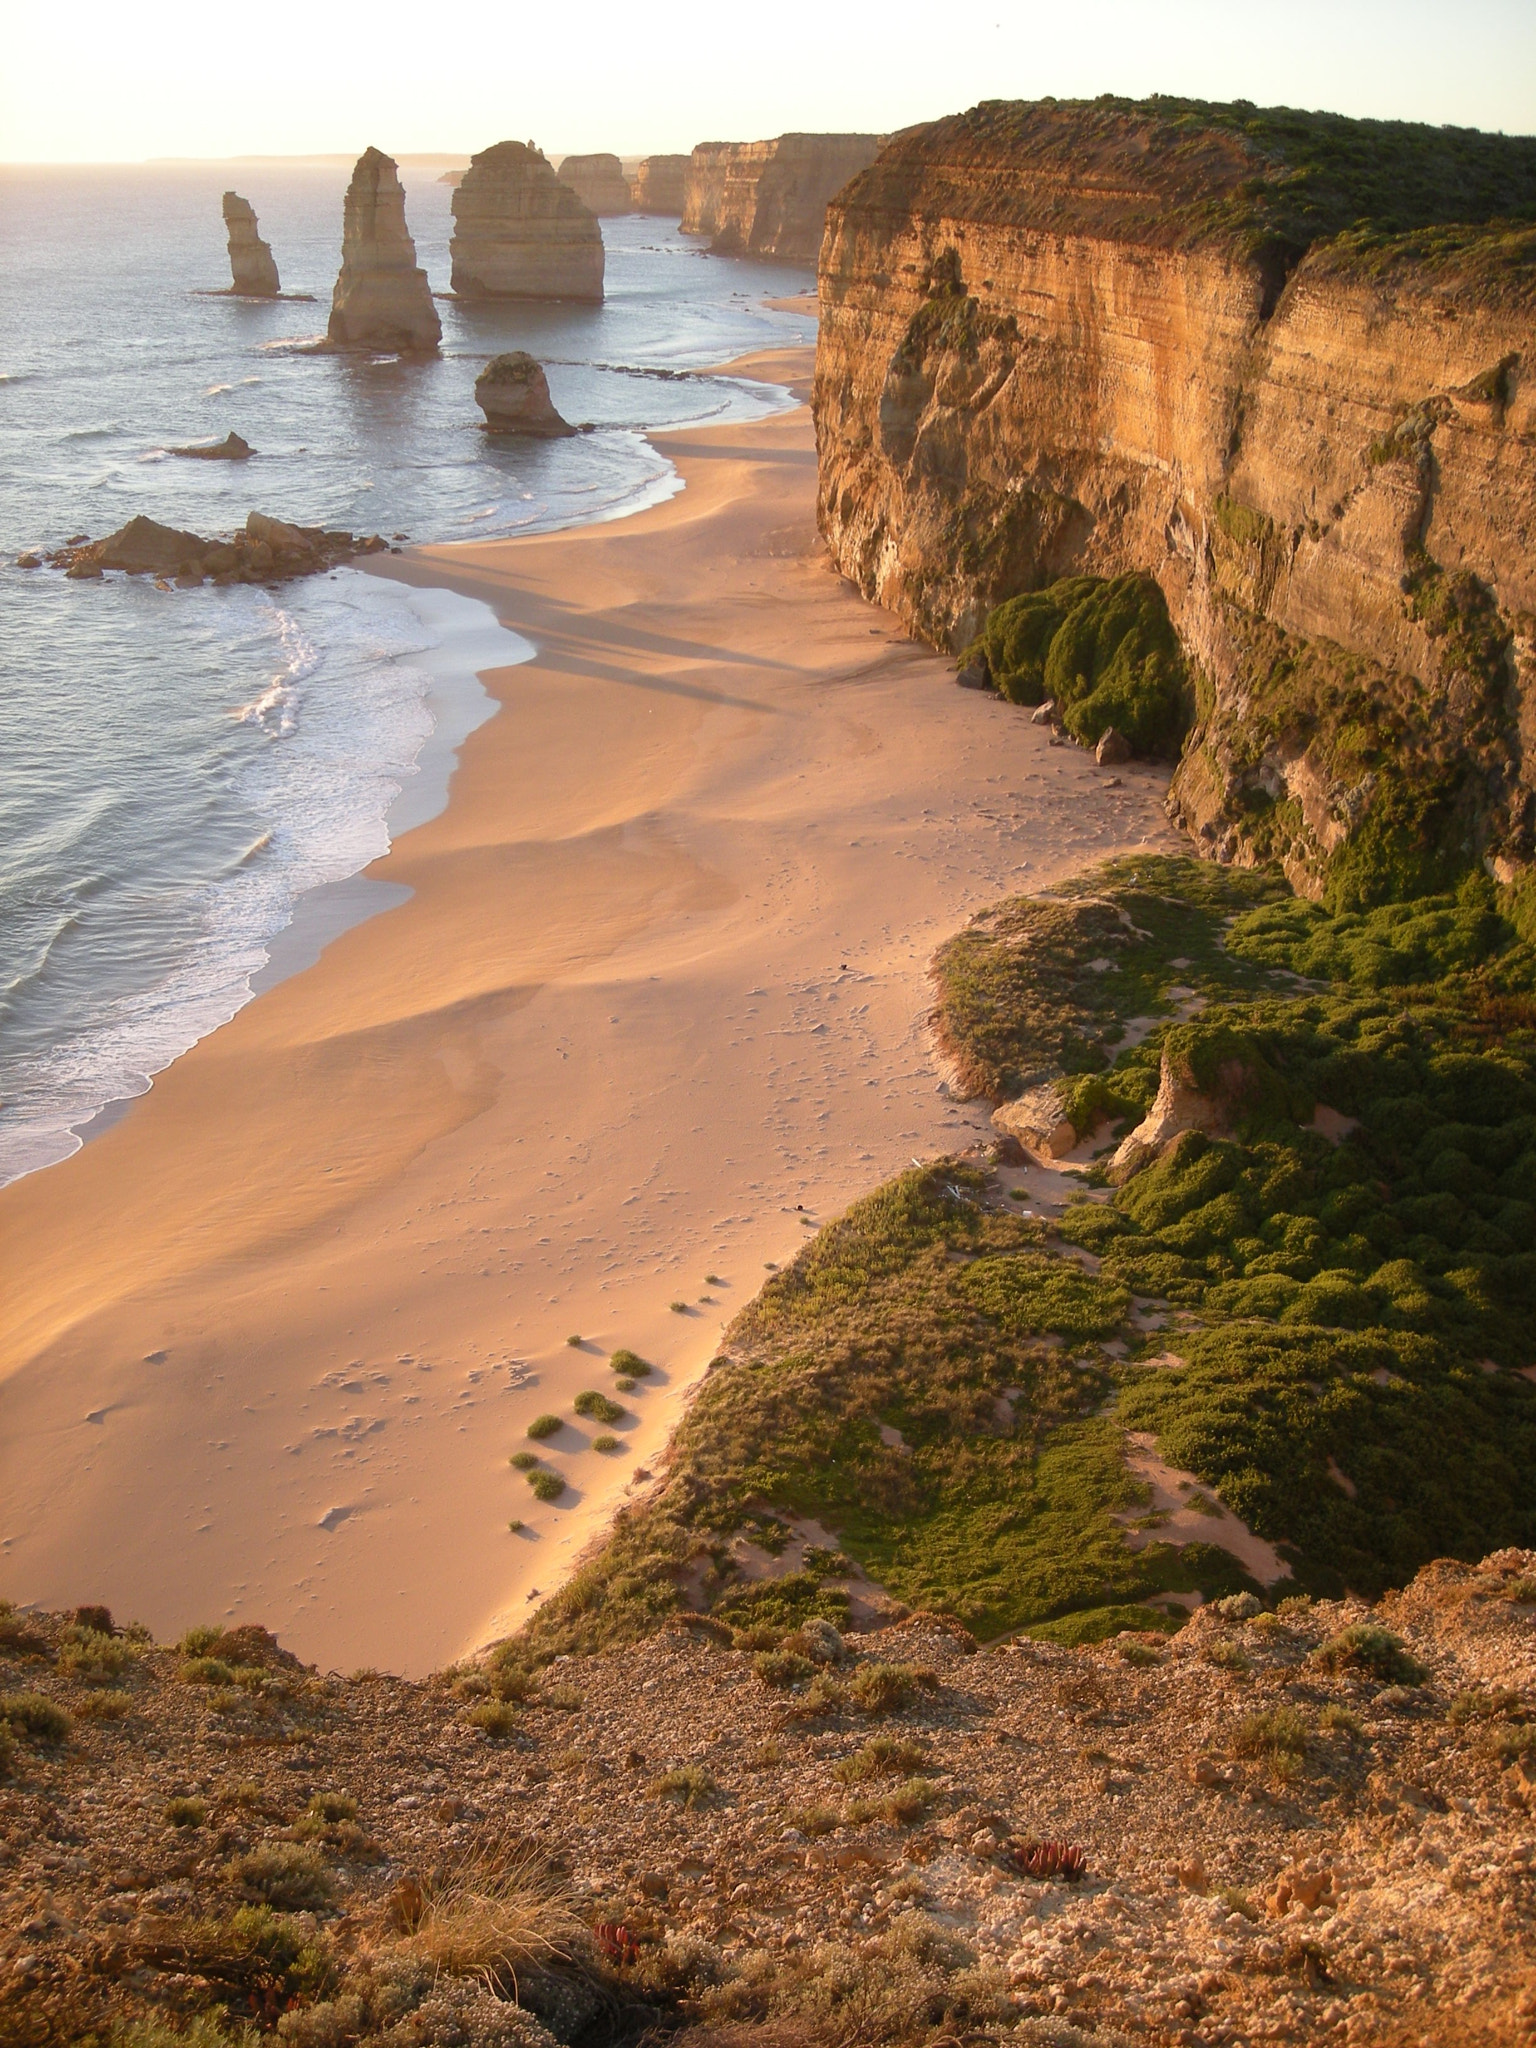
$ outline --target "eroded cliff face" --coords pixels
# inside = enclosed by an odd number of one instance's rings
[[[1266,211],[1266,190],[1296,168],[1242,132],[1118,107],[991,107],[902,136],[828,209],[815,396],[822,528],[842,570],[927,640],[961,649],[996,601],[1070,573],[1153,572],[1198,675],[1199,712],[1171,802],[1203,849],[1233,860],[1280,859],[1300,889],[1319,894],[1370,817],[1375,837],[1517,864],[1532,857],[1536,806],[1536,335],[1536,230],[1490,228],[1307,237],[1306,207]],[[1536,146],[1478,137],[1466,204],[1536,200]]]
[[[821,243],[829,201],[847,182],[874,161],[881,139],[873,135],[793,134],[755,143],[703,143],[693,151],[686,180],[682,218],[682,231],[710,237],[712,254],[754,256],[814,265]]]
[[[598,302],[603,299],[605,258],[601,232],[595,216],[534,145],[505,140],[474,156],[453,194],[454,233],[450,245],[453,291],[464,299],[551,298]]]

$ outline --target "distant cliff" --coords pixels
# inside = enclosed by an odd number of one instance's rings
[[[702,143],[693,150],[686,181],[681,225],[684,232],[709,237],[713,254],[751,255],[814,266],[821,244],[828,202],[850,179],[873,163],[881,139],[873,135],[793,134],[755,143]]]
[[[992,103],[900,136],[831,204],[821,266],[816,405],[822,527],[841,569],[929,641],[963,648],[998,601],[1068,574],[1149,571],[1160,583],[1192,668],[1197,716],[1174,787],[1173,808],[1204,849],[1237,861],[1277,858],[1304,892],[1370,896],[1443,879],[1474,857],[1523,864],[1536,847],[1536,141],[1274,111],[1104,100],[1089,105]]]
[[[603,152],[564,157],[559,164],[557,175],[595,216],[612,216],[626,214],[633,209],[630,186],[617,155]]]
[[[641,161],[630,184],[631,202],[636,212],[680,217],[684,207],[687,178],[691,159],[686,155],[661,155],[648,157]]]

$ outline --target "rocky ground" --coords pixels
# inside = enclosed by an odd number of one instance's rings
[[[865,2041],[1506,2043],[1536,2036],[1536,1553],[1505,1550],[1476,1567],[1442,1561],[1380,1604],[1228,1601],[1204,1607],[1174,1639],[1139,1634],[1076,1650],[1024,1639],[979,1651],[957,1626],[925,1615],[845,1640],[817,1621],[770,1653],[734,1645],[719,1623],[680,1619],[639,1645],[527,1672],[512,1647],[420,1685],[361,1671],[346,1679],[301,1667],[258,1631],[202,1632],[174,1650],[104,1627],[106,1615],[0,1617],[6,1776],[0,1786],[0,2043],[225,2041],[248,2025],[305,2048],[612,2041],[683,2028],[694,2040]]]

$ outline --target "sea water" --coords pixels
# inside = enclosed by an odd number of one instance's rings
[[[675,471],[646,435],[676,424],[757,417],[788,402],[776,388],[698,372],[755,348],[811,339],[811,321],[764,305],[812,282],[804,272],[711,257],[667,220],[607,219],[604,305],[465,306],[442,299],[443,353],[431,362],[315,354],[338,262],[345,165],[234,165],[0,169],[0,1042],[0,1183],[68,1156],[108,1106],[126,1101],[279,970],[311,959],[328,930],[394,897],[353,877],[441,799],[453,748],[490,707],[465,663],[506,664],[532,652],[479,605],[349,569],[280,586],[161,591],[145,578],[78,583],[13,566],[20,551],[111,531],[137,512],[209,535],[242,525],[247,512],[423,542],[508,535],[623,514],[676,489]],[[472,387],[487,357],[510,347],[540,355],[559,411],[594,431],[551,443],[487,439]],[[228,186],[253,202],[291,300],[255,302],[214,295],[229,279],[219,201]],[[449,185],[405,166],[408,219],[434,289],[448,287]],[[258,452],[245,463],[187,461],[166,451],[235,430]]]

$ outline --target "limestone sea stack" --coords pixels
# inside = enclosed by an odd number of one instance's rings
[[[680,217],[684,206],[685,190],[690,158],[686,155],[659,155],[642,160],[630,185],[632,209],[638,213]]]
[[[279,274],[269,245],[259,237],[257,218],[249,202],[233,191],[225,191],[222,201],[222,213],[227,232],[233,294],[256,297],[274,297],[280,294]]]
[[[497,434],[516,434],[548,438],[572,435],[577,430],[562,418],[553,405],[543,367],[535,357],[524,351],[511,351],[491,358],[475,383],[475,397],[486,416],[487,431]]]
[[[618,157],[612,153],[599,153],[563,157],[557,175],[595,216],[627,215],[632,209],[630,187]]]
[[[442,332],[425,270],[417,266],[415,247],[405,221],[404,196],[395,162],[373,147],[358,159],[345,199],[342,262],[334,293],[327,335],[332,346],[393,349],[403,352],[425,352],[437,349]]]
[[[709,236],[712,254],[757,256],[809,265],[817,263],[828,204],[844,185],[875,162],[882,138],[870,134],[796,134],[754,143],[703,143],[693,150],[687,175],[681,224],[683,232]]]
[[[604,249],[596,216],[558,177],[542,153],[531,144],[503,141],[473,157],[451,200],[456,228],[450,246],[453,291],[464,299],[567,299],[597,303],[603,299]]]

